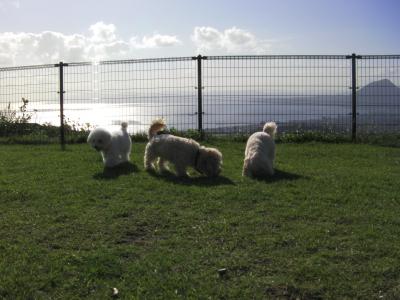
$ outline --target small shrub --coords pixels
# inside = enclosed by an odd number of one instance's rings
[[[284,143],[299,143],[315,141],[320,142],[333,143],[337,143],[350,142],[352,138],[348,135],[339,133],[328,132],[314,131],[298,131],[291,133],[282,133],[277,135],[276,141]]]
[[[19,108],[18,111],[14,109],[11,108],[11,103],[9,102],[6,108],[2,110],[0,110],[0,123],[8,123],[19,124],[28,123],[31,119],[33,115],[32,113],[28,113],[27,111],[27,107],[29,100],[23,97],[22,98],[22,104]]]
[[[60,126],[55,126],[50,123],[39,124],[30,122],[34,114],[28,112],[27,105],[28,107],[29,100],[25,98],[22,98],[22,105],[17,109],[13,109],[10,102],[5,109],[0,109],[0,143],[47,143],[58,142],[60,138]],[[87,137],[92,127],[89,123],[80,123],[74,120],[65,117],[64,126],[64,131],[67,143],[81,143],[86,142]]]
[[[27,112],[27,107],[29,100],[23,97],[22,98],[22,105],[18,109],[18,110],[11,108],[11,104],[10,101],[5,109],[0,110],[0,136],[5,136],[20,135],[28,133],[32,132],[29,126],[29,122],[34,114]]]
[[[147,133],[143,132],[137,132],[139,133],[132,134],[131,137],[132,141],[137,142],[147,142],[148,140]]]
[[[172,126],[169,130],[171,134],[178,136],[192,139],[196,140],[200,140],[203,138],[204,140],[204,134],[202,138],[202,134],[197,130],[193,129],[189,129],[185,131],[181,131],[176,129],[173,127]]]

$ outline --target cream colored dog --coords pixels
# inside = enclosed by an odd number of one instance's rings
[[[87,142],[96,150],[100,152],[102,156],[105,167],[113,167],[119,164],[130,161],[131,146],[132,144],[131,139],[127,131],[128,124],[126,122],[122,122],[120,130],[114,132],[110,132],[103,128],[97,128],[90,132]]]
[[[175,166],[176,172],[179,177],[187,176],[187,168],[192,167],[197,171],[202,174],[210,177],[219,175],[222,163],[222,155],[216,148],[207,148],[201,145],[194,140],[175,136],[163,131],[165,129],[166,125],[163,119],[158,119],[153,121],[149,129],[148,134],[149,141],[145,149],[144,166],[146,170],[150,170],[158,168],[161,172],[168,170],[166,163],[169,162]]]
[[[256,132],[250,136],[247,142],[243,167],[243,171],[242,175],[250,177],[261,177],[270,176],[274,174],[274,170],[273,166],[275,157],[275,144],[274,140],[277,128],[276,122],[269,122],[264,125],[262,132]]]

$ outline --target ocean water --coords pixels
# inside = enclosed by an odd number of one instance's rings
[[[204,98],[202,120],[204,130],[218,133],[249,132],[261,127],[267,121],[276,121],[281,129],[292,130],[299,127],[316,130],[325,126],[331,126],[334,130],[349,131],[351,127],[352,104],[350,95],[343,96],[327,96],[318,98],[297,97],[277,99],[226,99]],[[91,128],[99,126],[114,130],[120,127],[121,122],[128,122],[128,129],[130,133],[146,132],[152,120],[161,117],[165,119],[169,127],[173,127],[179,130],[198,129],[198,104],[196,99],[190,98],[170,101],[128,101],[107,103],[85,102],[64,103],[64,114],[66,122],[79,128],[86,128],[89,123]],[[372,128],[376,131],[400,131],[400,103],[399,99],[373,104],[359,101],[357,108],[357,122],[359,128]],[[59,104],[31,103],[29,112],[33,114],[30,122],[42,124],[47,123],[58,126],[60,122]]]
[[[216,131],[220,129],[225,131],[229,128],[235,128],[261,124],[271,120],[279,123],[298,122],[346,118],[351,114],[351,100],[349,96],[336,96],[334,97],[323,97],[319,99],[299,97],[280,99],[226,99],[204,98],[202,108],[203,129]],[[64,112],[66,123],[84,127],[89,124],[93,127],[99,126],[109,128],[110,130],[119,128],[121,122],[128,122],[130,132],[134,133],[146,131],[150,123],[154,118],[163,117],[169,126],[181,130],[198,129],[198,104],[196,99],[189,98],[170,101],[142,101],[103,103],[85,102],[64,104]],[[47,123],[58,125],[60,121],[59,104],[43,104],[37,103],[32,106],[33,117],[31,121],[40,124]]]

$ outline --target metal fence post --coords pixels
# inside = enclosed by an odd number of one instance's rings
[[[64,116],[64,92],[65,94],[64,87],[64,74],[63,67],[69,65],[62,62],[59,62],[61,63],[55,65],[55,67],[59,67],[59,90],[58,92],[60,96],[59,101],[60,99],[59,105],[60,103],[60,139],[61,149],[64,150],[65,148],[65,137]]]
[[[198,56],[194,57],[192,57],[193,60],[197,60],[197,73],[198,83],[197,87],[198,93],[198,130],[202,140],[204,135],[203,128],[203,124],[202,95],[202,88],[203,90],[202,83],[202,59],[207,59],[207,57],[199,54]]]
[[[357,83],[357,78],[356,69],[357,67],[356,60],[361,58],[363,57],[354,53],[350,56],[346,56],[346,58],[350,59],[351,57],[352,61],[352,68],[351,66],[352,72],[352,87],[351,85],[352,93],[352,141],[355,142],[357,137],[357,88],[358,90]]]

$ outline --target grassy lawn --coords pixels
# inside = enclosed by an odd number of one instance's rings
[[[100,155],[86,145],[70,145],[64,153],[56,146],[0,145],[0,298],[13,299],[77,299],[82,298],[103,299],[110,298],[114,287],[119,290],[119,298],[139,299],[210,298],[235,299],[297,299],[343,298],[386,299],[400,298],[400,149],[367,145],[310,143],[306,144],[278,144],[277,149],[277,174],[269,180],[259,181],[240,177],[245,143],[219,141],[216,145],[225,156],[222,177],[214,179],[195,177],[189,179],[152,175],[143,170],[144,143],[133,143],[132,165],[110,172],[103,172]]]

